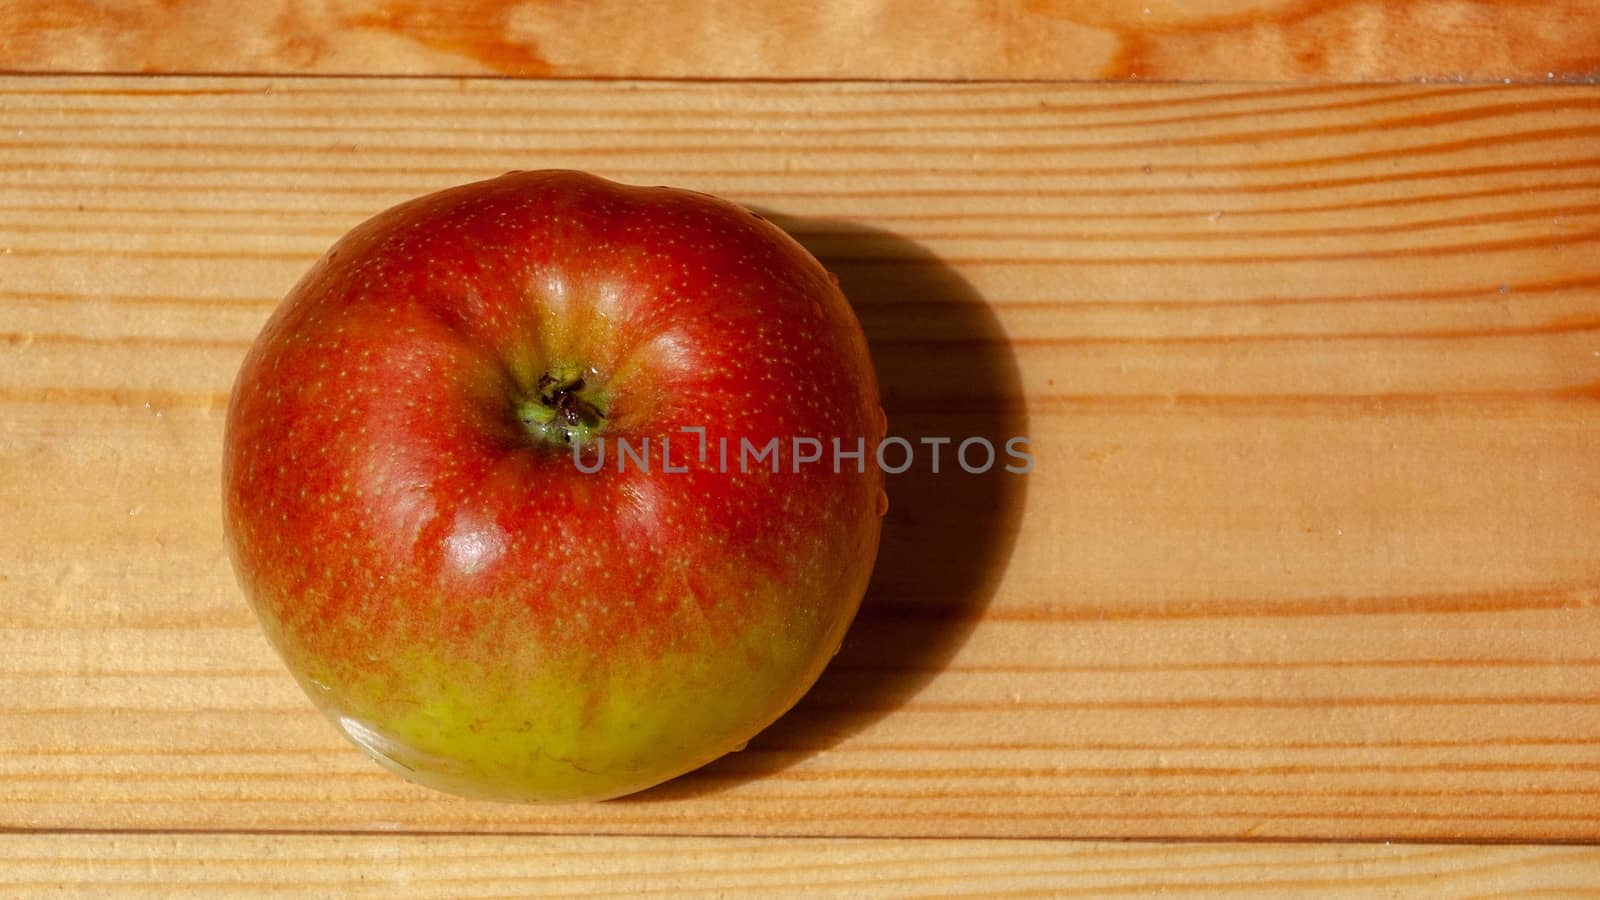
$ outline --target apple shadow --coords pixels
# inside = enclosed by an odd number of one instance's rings
[[[983,615],[1010,556],[1022,514],[1028,476],[1007,472],[1006,441],[1028,433],[1020,374],[1008,339],[986,302],[962,276],[921,245],[891,232],[842,221],[789,217],[762,210],[762,214],[796,238],[837,275],[864,328],[878,375],[891,436],[906,437],[914,449],[914,464],[903,473],[885,475],[890,502],[875,570],[859,613],[840,650],[818,682],[797,705],[739,751],[684,776],[618,802],[674,801],[712,793],[783,769],[833,746],[905,705],[948,664]],[[981,436],[996,449],[994,465],[980,475],[964,471],[955,456],[961,441]],[[938,473],[933,472],[933,445],[923,439],[942,439]],[[977,468],[986,456],[976,444],[966,458]]]

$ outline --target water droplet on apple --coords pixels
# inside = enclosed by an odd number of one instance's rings
[[[880,517],[886,515],[889,507],[889,499],[885,490],[879,489],[876,500],[876,512]]]
[[[886,436],[888,431],[888,418],[884,408],[881,404],[877,410],[877,416],[878,432],[880,437]]]
[[[729,750],[730,753],[740,752],[746,749],[748,741],[740,743]]]
[[[840,283],[839,277],[833,271],[826,271],[827,278],[832,285],[837,288]]]

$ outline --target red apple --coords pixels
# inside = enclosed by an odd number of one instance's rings
[[[534,801],[601,799],[644,789],[736,749],[799,700],[837,649],[863,595],[878,545],[884,484],[872,456],[886,429],[862,329],[832,277],[790,237],[749,211],[697,192],[626,186],[576,172],[519,172],[416,199],[375,216],[338,242],[293,289],[249,351],[231,395],[224,449],[225,528],[240,582],[271,641],[314,702],[369,754],[412,780],[462,795]]]

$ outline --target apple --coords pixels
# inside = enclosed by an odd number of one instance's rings
[[[836,651],[860,603],[877,551],[885,493],[873,452],[887,430],[864,334],[834,278],[782,230],[739,206],[688,190],[627,186],[575,171],[518,172],[421,197],[383,212],[348,233],[294,286],[245,356],[228,405],[223,464],[225,534],[240,583],[269,639],[313,702],[367,753],[412,781],[461,795],[517,801],[571,801],[622,796],[675,777],[739,747],[798,701]]]

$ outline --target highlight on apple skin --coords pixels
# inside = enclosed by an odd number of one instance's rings
[[[817,679],[857,611],[877,552],[885,485],[871,454],[887,429],[863,332],[834,278],[782,230],[736,205],[693,191],[627,186],[573,171],[517,172],[418,198],[377,215],[341,239],[290,291],[244,359],[228,406],[223,463],[225,534],[240,582],[269,639],[311,699],[363,750],[408,779],[455,794],[520,802],[615,798],[663,782],[738,748],[792,706]],[[790,449],[800,437],[846,455],[802,466]],[[747,443],[772,455],[738,457]]]

